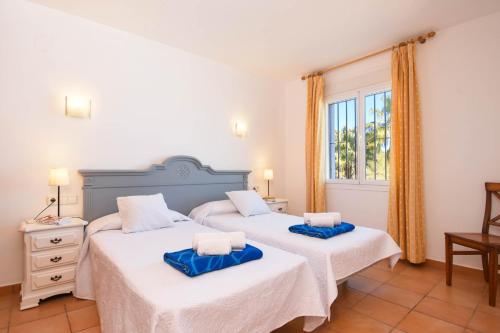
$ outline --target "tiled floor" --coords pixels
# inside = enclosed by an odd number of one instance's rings
[[[321,333],[406,332],[411,333],[417,332],[430,333],[464,332],[500,333],[500,291],[497,297],[498,306],[494,308],[487,306],[487,286],[480,271],[459,268],[454,271],[454,287],[447,287],[444,282],[444,271],[441,265],[434,263],[416,266],[400,262],[391,273],[384,261],[350,278],[346,285],[342,286],[339,297],[332,307],[332,319],[314,332]],[[43,301],[39,307],[23,311],[19,310],[18,290],[14,288],[0,288],[0,333],[66,333],[70,332],[91,333],[99,333],[99,319],[95,302],[78,300],[70,296],[59,296]],[[276,333],[302,332],[302,319],[297,319],[274,332]]]
[[[484,282],[482,272],[458,267],[454,269],[452,288],[446,286],[444,268],[442,264],[432,262],[422,265],[412,265],[400,261],[392,272],[387,268],[386,263],[380,263],[354,276],[341,288],[340,295],[332,307],[332,320],[316,330],[317,333],[352,333],[377,332],[438,333],[456,332],[475,333],[500,333],[500,290],[497,295],[497,308],[488,306],[487,284]],[[302,319],[296,319],[278,330],[274,333],[289,333],[301,331]]]

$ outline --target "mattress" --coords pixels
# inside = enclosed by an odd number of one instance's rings
[[[279,327],[296,317],[306,316],[305,330],[310,331],[322,323],[326,315],[322,306],[318,287],[312,271],[305,258],[253,241],[247,242],[263,250],[263,259],[190,278],[163,262],[163,253],[191,247],[192,237],[195,232],[209,232],[213,230],[190,221],[177,223],[175,227],[137,233],[125,234],[118,230],[101,231],[93,234],[90,240],[90,252],[93,284],[103,332],[268,332]]]

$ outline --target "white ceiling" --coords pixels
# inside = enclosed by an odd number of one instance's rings
[[[173,46],[240,68],[283,79],[292,79],[304,73],[322,68],[397,42],[408,37],[433,29],[437,30],[500,10],[500,1],[496,0],[69,0],[32,0],[32,1]]]

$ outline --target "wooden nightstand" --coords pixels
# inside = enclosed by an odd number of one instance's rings
[[[78,218],[72,218],[70,223],[62,225],[47,225],[35,223],[32,224],[23,222],[19,230],[24,233],[24,271],[21,292],[22,299],[20,305],[21,310],[38,306],[40,300],[54,295],[72,292],[75,286],[74,282],[76,267],[84,235],[84,227],[88,222]]]
[[[287,199],[279,198],[275,198],[277,199],[268,200],[264,200],[273,212],[281,213],[285,213],[286,214],[288,210],[288,201]]]

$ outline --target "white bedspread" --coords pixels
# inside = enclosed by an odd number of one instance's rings
[[[118,230],[111,230],[94,233],[90,240],[90,254],[95,293],[103,332],[149,332],[268,332],[299,316],[307,316],[304,329],[310,331],[323,322],[326,316],[320,300],[318,287],[306,259],[265,245],[248,241],[263,251],[264,255],[262,259],[192,278],[186,276],[163,262],[163,253],[191,247],[192,237],[195,232],[209,232],[213,230],[191,222],[176,223],[176,227],[129,234],[125,234]]]
[[[285,214],[275,213],[244,217],[237,213],[220,215],[200,216],[194,218],[197,222],[222,231],[231,231],[240,230],[245,232],[248,238],[294,253],[307,257],[318,281],[322,295],[322,300],[325,311],[329,312],[330,306],[338,295],[337,281],[345,278],[385,258],[390,258],[391,268],[395,265],[401,254],[401,250],[394,241],[386,232],[375,229],[357,226],[354,231],[339,235],[326,240],[292,233],[288,230],[289,226],[304,223],[304,218]]]

